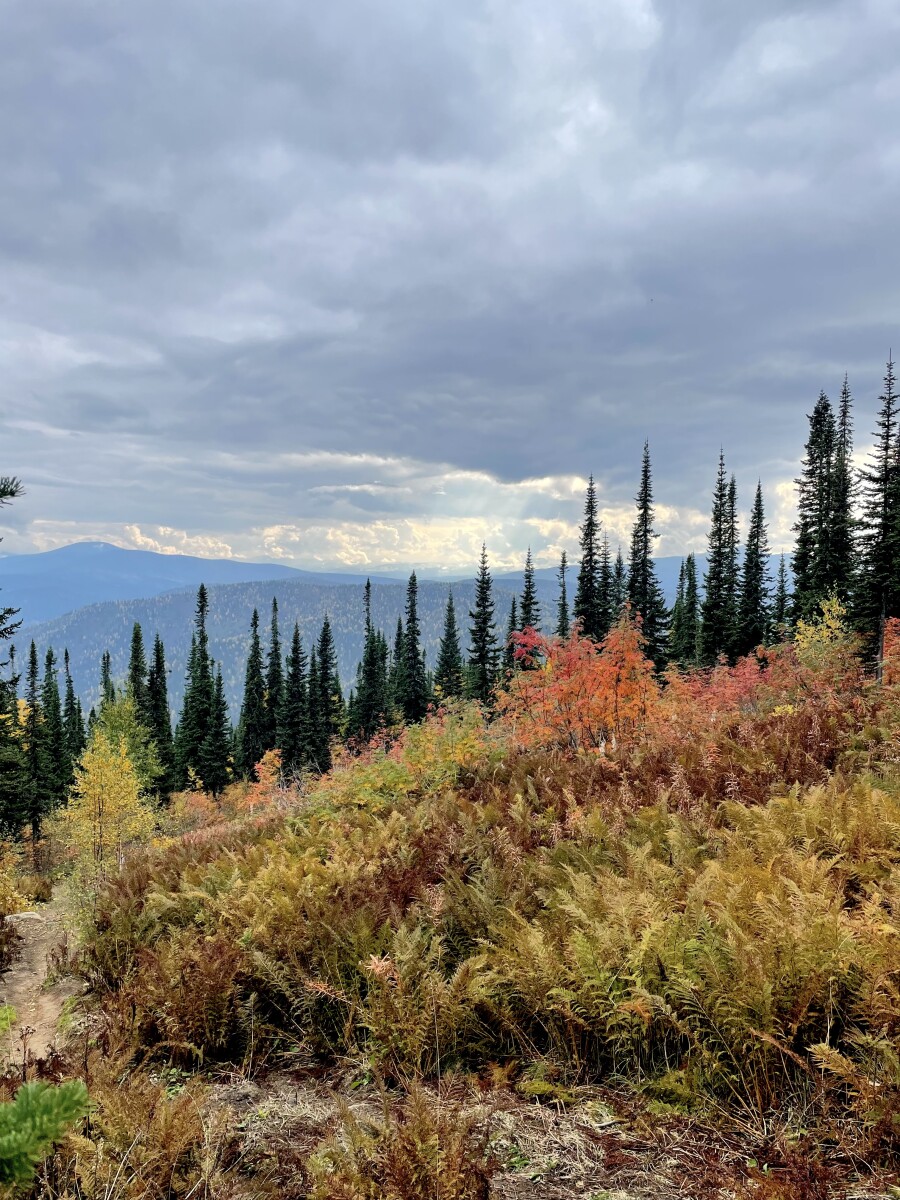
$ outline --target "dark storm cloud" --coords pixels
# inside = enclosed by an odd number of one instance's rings
[[[318,6],[239,2],[34,0],[5,12],[0,57],[0,347],[5,457],[29,482],[35,544],[162,527],[160,545],[232,546],[240,553],[306,554],[308,529],[348,560],[373,522],[390,552],[419,554],[453,523],[476,545],[478,520],[515,555],[528,539],[554,554],[578,518],[580,476],[599,473],[611,525],[630,503],[642,439],[651,437],[666,550],[693,545],[721,443],[746,493],[761,474],[785,528],[806,413],[821,386],[836,391],[847,369],[868,431],[883,357],[897,339],[900,251],[894,234],[900,177],[896,5],[878,0],[736,5],[700,0],[670,6],[643,0],[378,5],[349,0]]]

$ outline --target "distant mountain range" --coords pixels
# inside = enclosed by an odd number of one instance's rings
[[[229,703],[235,718],[240,704],[251,611],[257,606],[266,638],[272,597],[278,598],[282,637],[286,641],[297,620],[307,649],[316,636],[327,611],[334,631],[340,672],[346,689],[353,684],[363,638],[362,574],[305,571],[270,563],[247,563],[124,549],[104,543],[82,542],[44,553],[0,557],[0,604],[20,607],[24,625],[16,638],[20,664],[28,642],[34,637],[41,655],[50,644],[61,658],[64,647],[69,650],[76,687],[85,705],[95,703],[99,692],[99,661],[104,650],[110,649],[114,675],[124,677],[133,622],[140,621],[149,648],[157,630],[165,643],[170,671],[170,698],[176,712],[180,705],[197,587],[204,581],[210,590],[210,651],[222,665]],[[473,574],[456,582],[419,580],[419,600],[423,639],[428,665],[435,664],[448,588],[453,587],[463,647],[467,645],[468,613],[474,598]],[[373,618],[391,640],[405,602],[405,582],[380,571],[371,574]],[[521,572],[501,572],[494,575],[497,625],[503,631],[513,594],[522,590]],[[555,568],[543,568],[535,573],[546,628],[555,624],[558,589]],[[670,605],[674,600],[681,557],[657,558],[657,572]],[[577,563],[568,572],[568,600],[573,601],[577,578]],[[706,558],[697,555],[698,573],[702,579]],[[777,569],[777,557],[772,557],[772,575]]]

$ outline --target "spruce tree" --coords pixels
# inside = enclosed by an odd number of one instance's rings
[[[560,565],[558,572],[559,596],[557,607],[557,620],[555,632],[556,636],[562,640],[568,639],[570,632],[570,621],[567,594],[567,585],[566,576],[568,567],[566,551],[562,550]]]
[[[265,712],[265,739],[266,749],[274,749],[278,743],[278,732],[277,725],[282,703],[283,675],[282,650],[279,631],[277,598],[273,597],[271,610],[270,637],[266,669]]]
[[[900,447],[898,443],[898,423],[900,400],[895,390],[894,364],[890,357],[886,369],[875,438],[875,446],[868,465],[862,473],[862,502],[861,573],[858,581],[855,608],[856,619],[872,650],[880,651],[880,642],[885,618],[900,614],[900,547],[897,543],[900,536]]]
[[[794,579],[794,616],[807,618],[817,612],[820,604],[831,592],[834,586],[834,574],[831,550],[831,541],[835,511],[834,497],[837,432],[833,409],[827,396],[822,392],[809,418],[809,434],[801,467],[801,475],[796,481],[798,492],[798,516],[795,526],[796,540],[792,566]]]
[[[9,679],[0,680],[0,838],[9,841],[19,841],[29,816],[29,784],[19,722],[17,691],[18,678],[14,669],[14,655],[11,654],[11,673]]]
[[[43,720],[37,649],[33,639],[30,646],[27,670],[25,695],[26,713],[23,735],[25,758],[25,774],[27,786],[27,818],[30,824],[33,845],[40,839],[43,818],[49,809],[45,786],[46,774],[46,753],[42,734]]]
[[[206,626],[209,605],[206,587],[200,584],[195,612],[195,625],[188,665],[185,692],[175,740],[175,755],[178,784],[182,787],[187,785],[190,770],[200,778],[200,751],[210,731],[215,697],[215,687]]]
[[[141,626],[136,621],[132,629],[127,685],[133,700],[138,718],[145,726],[150,727],[150,717],[148,693],[148,671]]]
[[[771,625],[769,633],[769,640],[780,641],[784,639],[788,628],[792,604],[792,600],[788,586],[787,568],[785,554],[781,553],[775,592],[771,613]]]
[[[64,726],[55,655],[51,647],[46,651],[41,689],[41,706],[43,721],[41,732],[45,757],[44,794],[48,810],[55,810],[65,803],[73,776],[73,765],[69,755]]]
[[[309,746],[310,738],[306,659],[302,646],[299,625],[295,623],[290,649],[287,659],[282,698],[282,707],[278,723],[282,770],[289,777],[303,770],[309,764]]]
[[[404,718],[408,723],[416,723],[422,720],[427,713],[429,701],[428,688],[424,661],[420,643],[421,633],[418,615],[418,592],[416,575],[413,571],[408,582],[405,613],[406,619],[403,651],[404,659],[404,689],[402,697],[402,706]]]
[[[112,679],[111,664],[111,655],[108,649],[103,652],[101,659],[101,695],[100,704],[102,709],[104,704],[114,703],[116,698],[116,691],[114,683]]]
[[[854,468],[852,464],[853,444],[853,402],[846,374],[841,393],[837,424],[837,434],[832,491],[832,511],[829,543],[830,547],[829,573],[831,578],[831,590],[843,603],[849,601],[854,593],[856,573],[856,522],[853,512],[857,488]]]
[[[443,633],[440,644],[434,680],[435,687],[442,699],[452,699],[462,695],[464,679],[463,663],[452,591],[448,592]]]
[[[734,649],[737,656],[750,654],[759,646],[765,643],[771,622],[770,606],[771,586],[769,575],[769,552],[761,483],[758,482],[749,525],[740,582],[740,589],[737,636]]]
[[[338,671],[336,652],[329,619],[326,613],[318,641],[316,659],[318,674],[317,719],[319,740],[316,748],[319,770],[328,771],[332,765],[331,742],[341,734],[343,719],[343,702]]]
[[[719,464],[713,496],[712,514],[701,616],[699,644],[699,660],[702,665],[713,665],[721,655],[728,657],[732,654],[737,626],[738,579],[735,489],[733,477],[730,483],[726,475],[724,453],[720,452]]]
[[[504,673],[510,673],[516,669],[514,634],[519,631],[520,624],[518,616],[517,599],[514,593],[512,597],[502,657]]]
[[[599,622],[599,628],[601,639],[606,637],[616,620],[618,615],[614,605],[614,582],[608,535],[604,534],[601,546],[598,585],[598,598],[597,603]]]
[[[541,626],[541,617],[540,604],[537,593],[534,567],[532,557],[531,548],[528,547],[526,556],[524,572],[524,582],[518,619],[522,630],[532,628],[539,633]]]
[[[641,479],[636,501],[637,513],[633,531],[627,585],[627,597],[635,614],[641,616],[646,657],[651,658],[659,671],[666,662],[666,639],[669,617],[663,591],[656,574],[653,558],[653,543],[655,536],[653,525],[654,514],[649,444],[645,442],[642,460]]]
[[[406,669],[405,638],[402,617],[398,616],[396,631],[392,650],[388,692],[390,703],[398,719],[402,719],[403,711],[403,700],[406,690]]]
[[[322,692],[318,662],[317,648],[313,645],[309,658],[308,695],[308,720],[309,736],[307,749],[309,762],[313,770],[322,773],[331,768],[331,758],[329,733],[321,704]]]
[[[364,591],[365,630],[363,655],[357,669],[357,686],[352,706],[348,705],[347,728],[348,737],[368,742],[385,723],[389,707],[387,672],[386,667],[386,644],[382,635],[373,625],[371,615],[371,582],[367,579]]]
[[[467,673],[467,695],[486,706],[491,704],[499,665],[500,655],[494,623],[494,604],[492,578],[489,568],[486,547],[483,543],[476,582],[474,606],[469,612],[471,624],[468,668]]]
[[[600,525],[597,512],[596,490],[593,475],[589,479],[585,502],[584,517],[580,532],[581,557],[574,604],[574,617],[579,622],[582,635],[598,642],[604,636],[603,615],[600,610]]]
[[[611,595],[613,623],[618,620],[627,599],[627,573],[620,546],[618,547],[612,574]]]
[[[266,715],[266,689],[263,671],[263,659],[259,631],[258,611],[254,609],[251,619],[250,630],[251,639],[246,666],[243,698],[238,727],[236,767],[242,776],[252,779],[256,778],[255,768],[268,748],[266,741],[267,726]]]
[[[74,765],[80,760],[87,743],[81,707],[75,693],[73,679],[71,673],[69,651],[64,649],[65,696],[63,706],[63,721],[67,749],[70,762]]]
[[[174,746],[168,695],[168,687],[164,645],[158,632],[154,639],[152,662],[148,672],[147,697],[147,726],[156,745],[163,773],[160,779],[160,790],[167,793],[176,788]]]
[[[229,760],[233,741],[223,683],[221,669],[216,669],[209,726],[200,750],[198,765],[198,771],[206,790],[216,798],[223,792],[230,779]]]
[[[695,558],[692,552],[682,563],[679,575],[678,591],[675,605],[673,609],[670,632],[670,654],[673,661],[683,668],[690,668],[697,663],[700,605]]]

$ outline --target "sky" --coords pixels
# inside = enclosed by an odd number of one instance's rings
[[[496,567],[519,566],[529,544],[542,567],[575,550],[587,474],[596,475],[602,518],[613,542],[627,545],[643,442],[651,443],[660,555],[704,549],[717,456],[723,447],[745,513],[762,479],[774,551],[790,546],[794,487],[809,413],[821,388],[836,399],[846,371],[856,400],[859,455],[870,442],[885,358],[900,342],[900,57],[900,8],[895,1],[559,0],[332,0],[321,6],[286,0],[32,0],[4,5],[0,65],[0,472],[21,476],[28,494],[0,515],[4,552],[42,550],[79,540],[312,567],[414,566],[457,573],[474,563],[483,540]]]

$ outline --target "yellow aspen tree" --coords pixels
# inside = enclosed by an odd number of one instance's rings
[[[65,818],[70,840],[82,859],[91,862],[99,869],[122,864],[126,847],[131,843],[151,837],[154,826],[154,815],[148,806],[143,803],[138,776],[129,758],[124,737],[115,746],[104,731],[97,730],[82,758]]]

